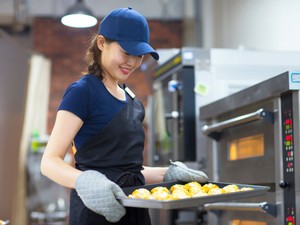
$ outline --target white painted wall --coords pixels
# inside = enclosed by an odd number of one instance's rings
[[[246,48],[261,50],[290,51],[300,51],[300,1],[298,0],[202,0],[202,6],[200,10],[203,15],[203,46],[206,48],[216,47],[225,48],[238,48],[242,46]]]
[[[157,19],[175,19],[182,18],[182,12],[183,14],[182,6],[185,2],[181,0],[140,0],[136,1],[130,0],[84,0],[85,5],[90,8],[95,15],[100,18],[105,16],[107,13],[116,8],[125,7],[131,7],[136,10],[142,13],[146,18]],[[11,22],[14,14],[14,8],[15,2],[19,2],[22,6],[19,10],[23,11],[27,14],[29,18],[36,16],[47,16],[56,18],[60,18],[65,12],[68,8],[75,4],[76,0],[0,0],[0,25],[6,23]]]
[[[130,6],[139,11],[149,19],[184,19],[186,28],[184,36],[184,45],[211,48],[238,48],[242,46],[250,49],[284,51],[300,51],[300,0],[150,0],[141,0],[137,1],[129,0],[115,0],[111,1],[105,0],[85,0],[86,5],[91,8],[96,16],[100,18],[104,16],[114,8]],[[30,17],[37,16],[47,16],[57,18],[61,17],[68,8],[74,4],[75,0],[4,0],[0,0],[0,25],[11,21],[14,13],[14,1],[22,2],[26,7],[26,12]]]

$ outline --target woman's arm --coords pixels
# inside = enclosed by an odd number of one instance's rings
[[[72,141],[77,133],[81,127],[83,123],[81,119],[72,113],[67,111],[58,111],[55,123],[47,145],[41,161],[41,170],[42,174],[59,184],[70,188],[74,188],[74,185],[77,178],[82,172],[76,169],[72,166],[64,161],[64,158],[69,148]]]
[[[145,178],[146,184],[150,184],[159,183],[163,182],[163,179],[166,172],[168,168],[169,167],[148,167],[144,166],[144,170],[141,171]]]

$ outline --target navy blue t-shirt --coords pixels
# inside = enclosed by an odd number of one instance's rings
[[[77,81],[73,83],[67,88],[65,92],[61,103],[58,110],[65,110],[71,112],[79,117],[83,121],[83,125],[75,137],[74,140],[76,148],[80,148],[87,140],[100,132],[114,117],[127,103],[127,101],[122,101],[114,97],[106,88],[103,83],[98,77],[91,75],[85,75]]]

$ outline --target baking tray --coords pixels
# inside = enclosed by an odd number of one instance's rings
[[[264,195],[270,188],[267,186],[260,186],[254,185],[238,184],[234,183],[236,185],[240,188],[245,187],[249,187],[253,188],[253,190],[237,192],[221,194],[219,195],[213,195],[197,197],[175,200],[149,200],[134,198],[122,197],[118,199],[123,206],[130,207],[142,208],[163,209],[172,209],[191,208],[200,206],[208,203],[225,202]],[[149,190],[155,187],[160,186],[167,187],[169,190],[172,185],[177,184],[186,184],[179,182],[166,182],[162,183],[132,187],[126,188],[122,188],[127,197],[130,194],[136,189],[141,188],[145,188]],[[212,183],[218,185],[221,189],[225,186],[233,183],[229,183],[207,182]]]

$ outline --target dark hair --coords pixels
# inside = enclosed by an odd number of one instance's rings
[[[89,47],[88,48],[85,56],[85,60],[88,64],[88,73],[98,77],[102,80],[103,78],[101,64],[101,52],[98,47],[97,44],[98,33],[90,39]],[[113,42],[114,41],[106,38],[105,37],[105,41],[109,43]]]

